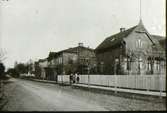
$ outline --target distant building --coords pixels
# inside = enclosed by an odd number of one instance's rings
[[[34,73],[36,78],[40,79],[41,77],[41,67],[39,65],[39,61],[35,61],[37,62],[34,62],[34,66],[35,70]]]
[[[145,28],[142,22],[142,20],[140,20],[139,24],[133,27],[126,30],[125,28],[121,28],[119,33],[118,33],[107,38],[95,49],[98,65],[98,72],[102,74],[121,74],[119,75],[128,74],[164,74],[166,71],[166,67],[165,46],[165,42],[166,38],[164,37],[149,34],[147,30]]]
[[[40,72],[38,72],[38,74],[36,76],[42,79],[47,79],[48,77],[46,74],[46,68],[48,67],[48,63],[47,59],[40,59],[36,64],[36,66],[35,71],[40,70]],[[37,68],[38,65],[39,68]]]
[[[71,48],[67,49],[57,52],[51,52],[49,53],[48,62],[48,67],[53,71],[58,74],[69,74],[74,73],[85,74],[89,73],[88,72],[89,69],[91,74],[92,73],[96,71],[96,59],[95,55],[94,50],[88,47],[84,47],[83,43],[78,43],[80,44],[76,47]]]

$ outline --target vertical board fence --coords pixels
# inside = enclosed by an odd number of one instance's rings
[[[166,91],[166,76],[164,75],[79,75],[80,79],[79,83],[86,84],[99,85],[113,87],[135,89],[147,90],[158,91]],[[58,81],[61,82],[69,82],[69,75],[59,75],[58,77]],[[88,79],[89,77],[89,81]]]

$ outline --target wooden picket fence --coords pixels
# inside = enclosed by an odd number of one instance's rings
[[[136,89],[142,90],[161,91],[166,91],[166,75],[79,75],[80,80],[79,83],[86,84],[98,85],[102,86],[115,87],[121,88]],[[59,75],[58,77],[58,81],[61,82],[69,82],[69,75]]]

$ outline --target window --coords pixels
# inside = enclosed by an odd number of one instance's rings
[[[62,62],[62,58],[60,57],[58,61],[60,65]]]
[[[68,64],[73,64],[73,61],[70,57],[68,60]]]
[[[100,72],[103,73],[104,71],[104,62],[100,62]]]
[[[130,58],[127,58],[127,70],[131,70],[131,63]]]
[[[138,48],[142,48],[142,44],[143,45],[140,37],[136,42],[136,47]]]
[[[147,69],[149,72],[150,68],[150,63],[151,62],[147,61]]]
[[[109,41],[113,42],[115,39],[116,38],[113,38]]]
[[[156,68],[158,72],[160,69],[160,63],[157,59],[156,62]]]

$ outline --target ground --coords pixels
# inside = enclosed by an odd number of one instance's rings
[[[5,85],[5,95],[6,102],[2,108],[1,107],[1,111],[124,111],[135,110],[139,111],[148,110],[166,110],[166,106],[165,103],[146,101],[142,100],[138,100],[127,98],[110,95],[86,91],[85,90],[72,88],[71,86],[61,86],[57,84],[54,84],[44,83],[32,81],[20,79],[15,79],[11,78],[9,83]]]

